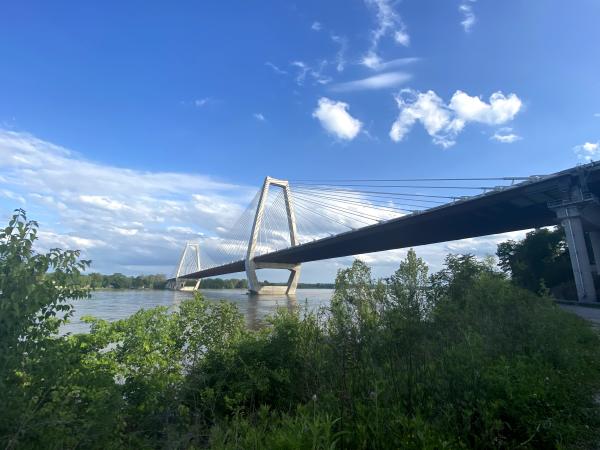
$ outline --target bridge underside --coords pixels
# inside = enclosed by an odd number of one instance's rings
[[[570,229],[572,236],[568,240],[571,253],[581,259],[581,255],[573,249],[574,244],[581,246],[583,236],[576,236],[579,223],[580,233],[591,232],[593,237],[600,229],[600,208],[596,199],[600,192],[600,164],[591,164],[575,168],[462,200],[326,238],[255,257],[253,261],[257,264],[289,264],[296,265],[301,263],[386,250],[404,248],[560,224],[567,227],[574,224]],[[181,278],[198,279],[245,271],[245,260],[239,260],[225,265],[204,270],[186,275]],[[587,263],[579,261],[579,267],[574,267],[576,278],[586,278],[577,272],[590,272],[589,258]],[[583,298],[580,291],[580,300],[595,301],[595,293],[590,293],[588,288]],[[592,246],[600,251],[600,240],[593,238]]]

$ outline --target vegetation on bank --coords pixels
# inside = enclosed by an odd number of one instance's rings
[[[109,275],[94,272],[89,274],[79,274],[80,279],[79,283],[84,286],[88,286],[92,289],[107,289],[111,288],[116,289],[164,289],[166,282],[166,276],[162,274],[149,275],[127,276],[120,273],[116,273]]]
[[[331,307],[318,313],[280,311],[263,330],[249,331],[233,304],[207,302],[198,295],[171,314],[164,308],[142,310],[127,319],[111,323],[91,318],[90,334],[57,336],[58,327],[73,313],[68,301],[88,295],[78,275],[87,265],[76,252],[56,250],[40,255],[31,250],[37,227],[20,212],[0,234],[0,447],[11,449],[64,448],[266,448],[430,448],[596,448],[600,434],[600,407],[595,400],[600,386],[600,339],[587,323],[559,309],[551,300],[518,287],[492,266],[469,255],[449,255],[442,271],[430,275],[426,264],[411,250],[391,278],[373,281],[369,267],[359,261],[338,273]]]
[[[201,288],[206,289],[248,289],[247,279],[236,279],[206,278],[201,281]],[[333,289],[335,285],[332,283],[299,283],[297,287],[300,289]],[[261,283],[264,285],[285,285],[285,283],[273,283],[266,280]]]
[[[534,229],[527,233],[524,239],[520,241],[509,240],[498,245],[497,254],[501,268],[511,279],[515,285],[536,293],[549,294],[558,299],[567,300],[576,300],[577,296],[573,273],[571,266],[569,252],[566,241],[564,231],[562,227]]]
[[[150,275],[127,276],[120,273],[116,273],[109,275],[94,272],[87,274],[78,274],[78,284],[94,289],[165,289],[166,285],[166,276],[162,274]],[[208,278],[201,281],[201,288],[206,289],[248,289],[247,279],[236,279]],[[334,288],[334,283],[299,283],[298,288],[305,289],[315,288],[322,289],[330,289]],[[278,285],[264,280],[263,285]]]

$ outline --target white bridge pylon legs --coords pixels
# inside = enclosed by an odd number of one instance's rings
[[[199,243],[187,242],[183,252],[180,258],[176,273],[175,278],[167,284],[167,288],[170,289],[184,291],[197,291],[200,285],[200,279],[190,279],[180,278],[184,275],[200,271],[201,264],[200,257],[200,250]]]
[[[300,273],[300,264],[260,263],[256,263],[254,260],[258,238],[265,209],[266,202],[269,192],[271,186],[280,188],[284,191],[284,196],[287,219],[289,229],[290,243],[292,247],[297,245],[297,236],[296,221],[292,201],[291,193],[288,181],[267,177],[266,176],[259,199],[253,224],[249,243],[245,261],[245,267],[248,283],[248,287],[251,294],[266,295],[295,295]],[[290,275],[286,286],[263,286],[259,281],[256,272],[257,269],[285,269],[290,271]]]

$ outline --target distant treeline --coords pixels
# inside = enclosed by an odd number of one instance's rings
[[[107,275],[99,273],[91,273],[86,275],[80,275],[83,284],[95,289],[109,288],[118,289],[165,289],[166,277],[164,274],[128,276],[120,273],[115,273],[111,275]],[[208,278],[201,281],[201,288],[208,289],[248,289],[247,279],[234,279]],[[334,289],[334,283],[299,283],[297,288],[304,289]],[[263,285],[283,285],[283,283],[272,283],[266,280],[264,280]]]
[[[247,279],[230,279],[212,278],[202,279],[200,286],[201,288],[212,289],[248,289]]]
[[[201,288],[210,289],[248,289],[247,279],[231,279],[211,278],[201,280]],[[334,283],[299,283],[297,288],[304,289],[316,288],[323,289],[334,289]],[[262,283],[265,285],[282,285],[285,283],[272,283],[266,280]]]
[[[115,273],[111,275],[107,275],[99,273],[91,273],[86,275],[80,275],[83,281],[82,284],[90,287],[94,289],[104,288],[125,289],[165,289],[166,278],[164,274],[147,275],[129,276],[119,273]]]

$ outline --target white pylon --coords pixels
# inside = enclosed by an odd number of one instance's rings
[[[263,216],[270,186],[275,186],[283,189],[291,246],[297,245],[297,234],[295,216],[292,201],[291,193],[288,181],[267,177],[266,176],[259,199],[252,229],[245,261],[245,266],[248,282],[249,291],[254,294],[284,294],[291,295],[295,294],[300,274],[300,264],[262,263],[258,263],[254,262],[255,252]],[[258,280],[255,270],[264,268],[281,269],[286,269],[290,271],[290,275],[286,286],[262,286]]]
[[[178,264],[174,282],[171,288],[177,290],[197,290],[200,284],[200,279],[195,280],[191,279],[183,279],[181,276],[197,272],[201,270],[200,247],[199,243],[188,241],[183,251]],[[195,281],[195,286],[186,286],[186,281],[189,280]],[[190,253],[192,259],[190,259],[187,252],[195,252],[195,255]],[[185,259],[187,255],[189,259]]]

